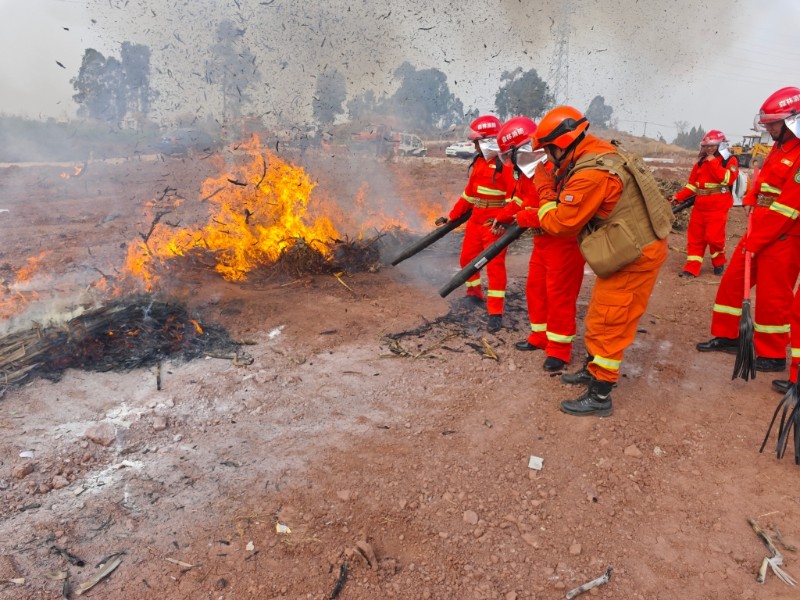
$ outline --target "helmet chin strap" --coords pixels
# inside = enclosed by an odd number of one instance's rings
[[[585,132],[583,132],[565,148],[561,157],[556,159],[554,154],[551,151],[551,156],[553,156],[553,160],[554,164],[557,169],[561,166],[566,159],[574,150],[577,145],[583,140],[585,136]]]

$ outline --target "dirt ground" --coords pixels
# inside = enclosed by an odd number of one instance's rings
[[[457,270],[458,232],[401,265],[368,272],[225,281],[206,269],[176,268],[163,290],[186,303],[202,323],[222,324],[254,359],[248,366],[222,357],[164,361],[158,390],[155,369],[103,372],[68,370],[59,381],[36,378],[4,390],[0,405],[0,599],[73,598],[118,552],[119,566],[84,596],[119,599],[504,599],[557,598],[613,567],[611,581],[586,595],[627,599],[791,598],[798,593],[770,573],[762,586],[755,579],[767,550],[747,523],[748,516],[800,546],[800,490],[793,461],[758,451],[779,396],[770,389],[771,374],[759,374],[754,381],[731,380],[733,356],[695,353],[694,344],[707,338],[717,281],[707,261],[698,280],[680,279],[686,236],[679,230],[670,235],[670,252],[637,337],[625,355],[612,418],[578,419],[558,412],[558,402],[581,392],[542,370],[542,353],[520,353],[512,346],[527,335],[524,288],[530,240],[519,240],[508,256],[510,283],[504,330],[488,335],[484,311],[463,308],[459,290],[443,300],[436,291]],[[91,162],[80,176],[62,179],[63,166],[19,166],[0,168],[0,274],[6,281],[1,304],[7,328],[39,322],[90,301],[95,280],[119,273],[128,243],[146,232],[151,220],[143,206],[169,189],[185,199],[184,211],[202,213],[201,183],[218,175],[219,163],[211,159],[140,157],[112,164]],[[467,162],[448,159],[406,159],[392,164],[330,150],[301,158],[321,193],[345,206],[361,191],[380,203],[380,211],[424,200],[444,211],[463,189]],[[744,230],[743,214],[734,208],[728,229],[731,250]],[[15,288],[13,277],[37,258],[34,284]],[[595,276],[587,271],[579,303],[582,318]],[[798,554],[784,549],[786,571],[800,577]],[[570,370],[579,368],[585,349],[577,342]],[[659,173],[680,179],[688,172],[684,164]],[[540,471],[529,467],[531,456],[544,459]]]

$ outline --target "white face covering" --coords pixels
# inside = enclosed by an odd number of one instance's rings
[[[786,126],[796,137],[800,137],[800,113],[786,118],[784,122]]]
[[[520,172],[527,178],[532,178],[537,164],[544,161],[547,157],[542,153],[533,151],[531,143],[526,143],[516,149],[515,156],[515,163]]]
[[[479,148],[485,160],[490,161],[499,155],[500,153],[496,138],[491,137],[489,138],[484,138],[479,140]]]

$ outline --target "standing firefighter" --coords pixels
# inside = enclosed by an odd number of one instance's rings
[[[751,232],[739,242],[718,288],[712,315],[711,330],[712,340],[696,344],[699,352],[720,351],[736,354],[744,294],[745,270],[745,252],[752,253],[750,279],[757,291],[753,340],[755,347],[756,359],[755,370],[765,372],[780,372],[786,369],[786,348],[789,341],[790,315],[794,288],[800,269],[800,260],[796,249],[800,239],[800,227],[797,223],[795,210],[782,201],[782,189],[794,176],[800,163],[800,139],[786,124],[787,120],[793,123],[800,108],[800,88],[785,87],[772,94],[761,107],[759,120],[775,142],[766,158],[754,183],[743,199],[743,203],[751,213]]]
[[[611,390],[617,381],[624,350],[633,342],[639,319],[645,311],[660,268],[667,256],[666,237],[671,229],[672,215],[669,204],[659,191],[658,185],[644,163],[622,154],[616,146],[586,133],[589,123],[583,114],[573,107],[562,106],[553,109],[543,117],[534,136],[535,147],[544,149],[553,167],[552,172],[540,165],[536,169],[534,180],[541,199],[538,215],[541,227],[546,233],[559,237],[578,236],[581,253],[598,277],[594,285],[585,321],[585,344],[589,356],[585,367],[579,372],[562,376],[562,382],[574,384],[588,384],[587,390],[575,400],[561,402],[560,407],[563,412],[577,416],[607,416],[612,414]]]
[[[468,137],[474,142],[477,154],[470,166],[470,176],[463,193],[449,214],[449,220],[456,220],[471,209],[472,213],[467,223],[460,258],[461,267],[468,265],[479,253],[498,239],[500,235],[492,232],[492,224],[495,217],[504,206],[507,190],[510,185],[510,176],[498,168],[498,151],[496,137],[501,125],[500,120],[491,115],[483,115],[471,122]],[[486,265],[488,283],[487,288],[488,332],[495,332],[501,329],[507,278],[505,262],[505,249]],[[482,303],[484,298],[479,271],[466,282],[466,295],[477,303]]]
[[[781,196],[781,204],[786,208],[782,211],[774,210],[775,214],[768,216],[776,221],[781,214],[783,221],[776,224],[781,230],[794,233],[792,237],[795,245],[795,262],[800,262],[800,208],[800,164],[795,163],[793,172],[784,187]],[[790,353],[791,359],[789,380],[773,380],[772,385],[775,390],[785,394],[789,389],[790,385],[796,384],[798,380],[798,366],[800,366],[800,286],[795,293],[790,314]],[[796,114],[792,119],[787,119],[787,125],[796,136],[800,135],[800,114]]]
[[[695,196],[695,201],[688,225],[687,240],[687,259],[680,276],[699,277],[706,247],[708,246],[714,274],[722,275],[726,264],[725,245],[728,213],[733,204],[732,188],[738,178],[738,160],[728,151],[727,140],[721,131],[713,130],[708,132],[701,142],[699,155],[685,187],[674,195],[673,201],[676,205]]]
[[[583,279],[584,260],[579,250],[576,236],[555,237],[546,233],[541,229],[537,212],[540,205],[540,198],[533,181],[534,170],[539,160],[532,147],[532,138],[536,130],[536,123],[527,117],[514,117],[502,126],[498,135],[498,143],[504,165],[513,169],[515,184],[510,196],[511,200],[495,219],[499,223],[511,223],[515,218],[518,225],[533,229],[534,241],[526,284],[526,295],[531,331],[527,339],[516,343],[515,347],[521,351],[545,350],[546,356],[542,369],[551,372],[562,370],[570,361],[573,342],[576,334],[576,303]]]

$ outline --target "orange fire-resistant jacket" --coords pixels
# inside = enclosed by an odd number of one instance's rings
[[[472,208],[472,213],[467,223],[460,258],[460,264],[462,268],[468,264],[482,251],[501,236],[491,233],[491,222],[505,205],[508,191],[513,185],[512,169],[508,168],[498,171],[496,160],[488,161],[479,155],[472,164],[469,179],[464,191],[449,214],[450,221],[456,219]],[[489,314],[502,314],[503,310],[507,278],[505,263],[506,248],[486,265],[487,287],[487,310]],[[480,271],[465,283],[468,295],[484,298],[481,286]]]
[[[676,200],[683,201],[692,196],[696,196],[693,209],[707,211],[728,209],[733,205],[732,187],[738,177],[738,162],[735,156],[730,156],[727,160],[716,154],[710,158],[705,157],[695,163],[685,186],[675,194]]]
[[[757,252],[765,246],[786,233],[800,236],[800,224],[783,211],[782,190],[785,184],[793,177],[800,162],[800,139],[794,137],[783,144],[776,143],[767,156],[756,180],[743,198],[743,204],[753,206],[759,205],[762,209],[768,206],[768,210],[755,210],[752,231],[746,246],[748,251]]]
[[[738,176],[738,161],[734,155],[724,159],[718,153],[710,157],[705,156],[694,164],[686,186],[675,194],[676,201],[682,202],[695,195],[695,202],[690,216],[687,234],[687,257],[683,270],[699,277],[707,246],[713,267],[720,267],[726,264],[725,248],[728,213],[733,204],[732,187]]]
[[[609,277],[596,279],[585,322],[585,341],[587,352],[593,357],[588,367],[591,374],[598,380],[616,382],[619,377],[619,370],[624,351],[633,341],[639,319],[645,310],[660,268],[667,256],[667,240],[656,240],[644,246],[642,256]],[[622,183],[619,177],[610,172],[597,169],[583,169],[572,174],[566,172],[569,165],[563,164],[552,174],[538,167],[533,179],[542,197],[542,205],[538,212],[541,228],[553,236],[577,236],[593,217],[607,218],[622,195]],[[583,156],[616,152],[615,146],[588,134],[577,146],[565,162],[574,164]]]

